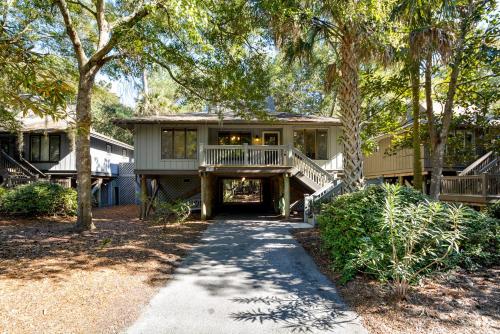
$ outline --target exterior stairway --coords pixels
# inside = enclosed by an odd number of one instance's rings
[[[481,206],[500,199],[500,158],[497,153],[490,151],[475,161],[456,176],[444,176],[441,183],[441,192],[440,199],[444,201],[457,202]]]
[[[304,222],[308,223],[313,216],[314,208],[321,203],[329,200],[342,193],[342,185],[340,179],[338,179],[336,175],[332,175],[306,156],[300,151],[291,147],[292,176],[299,180],[303,184],[313,191],[313,193],[304,197]]]
[[[18,161],[4,151],[0,149],[0,186],[7,187],[14,187],[18,185],[34,182],[41,178],[46,180],[47,176],[26,160],[21,157]]]

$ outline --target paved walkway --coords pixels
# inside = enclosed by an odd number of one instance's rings
[[[266,220],[249,220],[221,219],[209,227],[203,237],[204,243],[194,251],[177,270],[173,279],[153,298],[140,317],[126,332],[131,333],[220,334],[300,333],[366,333],[355,313],[346,310],[331,282],[318,271],[313,261],[289,233],[289,229],[301,224]]]

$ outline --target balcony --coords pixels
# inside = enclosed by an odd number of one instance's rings
[[[244,144],[242,145],[200,145],[200,166],[240,166],[271,167],[292,167],[292,147],[281,145],[252,145]]]

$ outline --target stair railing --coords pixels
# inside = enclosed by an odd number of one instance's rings
[[[290,148],[291,152],[291,164],[301,173],[320,186],[321,188],[330,183],[334,182],[335,177],[329,173],[308,157],[297,149],[292,147]]]
[[[9,155],[4,151],[0,149],[0,169],[5,169],[9,174],[13,173],[24,174],[24,176],[29,177],[34,177],[34,176],[27,168],[22,165],[16,160]]]
[[[29,169],[32,174],[43,178],[48,178],[48,176],[37,168],[37,167],[32,164],[27,160],[21,156],[20,159],[21,163],[28,169]]]
[[[490,151],[475,161],[458,174],[458,176],[475,175],[479,174],[479,171],[492,162],[496,157],[493,151]]]

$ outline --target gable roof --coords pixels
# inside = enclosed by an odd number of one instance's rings
[[[53,118],[47,117],[39,117],[30,113],[27,116],[19,118],[21,125],[21,132],[40,133],[61,132],[65,131],[69,128],[74,127],[75,121],[68,115],[67,117],[54,120]],[[92,138],[100,139],[104,141],[130,150],[134,150],[134,147],[128,144],[105,135],[97,132],[91,129],[91,133],[90,134]],[[0,131],[2,131],[1,125],[0,127]]]
[[[190,113],[173,114],[153,116],[145,116],[122,119],[115,119],[113,123],[124,128],[132,129],[134,124],[165,124],[169,123],[200,124],[311,124],[334,125],[341,125],[339,118],[289,113],[268,113],[269,117],[266,119],[261,119],[256,117],[248,118],[244,118],[234,113],[225,112],[220,114],[214,113],[211,114],[200,112]]]

